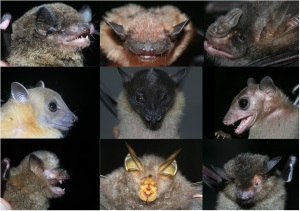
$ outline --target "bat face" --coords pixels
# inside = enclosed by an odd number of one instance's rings
[[[173,62],[182,52],[186,47],[193,35],[193,30],[188,17],[173,6],[166,6],[159,8],[152,8],[146,9],[138,5],[133,4],[129,4],[120,8],[116,8],[106,14],[106,16],[100,26],[100,35],[101,33],[100,47],[110,60],[124,66],[165,66]]]
[[[231,10],[224,16],[219,17],[216,22],[210,25],[207,31],[206,36],[207,39],[204,44],[205,49],[209,58],[213,60],[219,65],[230,66],[246,65],[257,60],[279,52],[295,49],[299,42],[298,39],[298,31],[299,21],[297,20],[298,12],[298,3],[280,2],[250,2],[245,4],[240,8],[235,8]]]
[[[157,69],[143,70],[139,71],[133,76],[126,74],[123,70],[119,69],[119,73],[120,73],[123,79],[124,85],[129,103],[133,110],[140,116],[147,127],[152,130],[156,130],[160,128],[166,114],[172,107],[174,103],[176,96],[176,89],[180,81],[185,75],[185,71],[184,69],[175,74],[170,76],[163,71]]]
[[[263,112],[264,104],[267,100],[268,96],[274,96],[276,89],[275,85],[270,77],[267,76],[261,80],[260,84],[255,84],[254,79],[250,78],[248,80],[248,87],[244,88],[234,99],[227,113],[224,118],[223,123],[226,125],[230,125],[240,120],[241,120],[239,126],[235,130],[235,134],[241,134],[251,127],[255,122],[258,116],[261,116]]]

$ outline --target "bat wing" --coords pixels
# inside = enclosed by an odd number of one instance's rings
[[[222,177],[221,177],[217,174],[205,166],[203,165],[202,171],[203,181],[207,186],[216,191],[219,191],[220,185],[221,185],[223,181]]]
[[[100,81],[100,99],[109,111],[116,117],[117,117],[117,101],[112,95],[106,86]]]
[[[263,58],[261,58],[245,66],[265,67],[267,66],[274,67],[288,66],[292,67],[295,66],[299,66],[299,49],[295,49],[297,50],[288,51],[279,53],[274,55],[270,55]]]
[[[283,179],[287,182],[291,182],[295,165],[297,161],[297,158],[293,155],[289,157],[288,160],[285,165],[282,171],[282,175]]]

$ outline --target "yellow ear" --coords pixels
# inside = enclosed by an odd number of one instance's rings
[[[159,173],[162,175],[170,176],[174,176],[177,172],[177,163],[175,159],[177,155],[178,155],[181,150],[180,148],[179,150],[178,150],[174,153],[163,163],[159,166]]]
[[[138,166],[134,161],[131,156],[130,153],[128,153],[125,159],[124,164],[126,170],[129,171],[133,171],[138,170],[138,171],[140,170]]]

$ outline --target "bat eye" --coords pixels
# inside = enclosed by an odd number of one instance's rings
[[[242,35],[239,35],[238,39],[243,42],[247,39],[246,38],[245,36],[241,34]]]
[[[136,101],[137,102],[143,104],[144,104],[143,100],[144,102],[143,97],[142,95],[136,95],[135,99]]]
[[[167,94],[160,94],[162,95],[161,98],[161,102],[166,102],[169,98]]]
[[[52,112],[56,112],[57,110],[57,104],[53,102],[50,102],[48,106],[50,111]]]
[[[241,99],[238,101],[240,108],[245,109],[248,107],[248,100],[246,99]]]

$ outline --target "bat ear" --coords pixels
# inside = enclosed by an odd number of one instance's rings
[[[119,67],[117,67],[118,69],[118,71],[122,78],[124,84],[126,84],[131,80],[133,76],[129,74],[127,74],[124,70]]]
[[[18,102],[21,103],[25,103],[28,99],[29,101],[29,94],[26,88],[21,84],[17,82],[13,82],[11,85],[11,94],[14,99]]]
[[[44,164],[42,160],[35,155],[34,154],[30,154],[29,157],[29,164],[30,170],[38,176],[41,176],[43,174],[44,168]]]
[[[176,73],[170,76],[175,83],[177,87],[178,86],[180,85],[182,80],[186,74],[187,70],[184,68],[180,70]]]
[[[295,165],[297,161],[297,158],[294,156],[290,156],[284,167],[282,171],[282,175],[283,179],[287,182],[291,182],[292,178]]]
[[[10,159],[8,158],[3,158],[1,164],[1,180],[7,180],[7,171],[9,170],[10,166]]]
[[[61,25],[58,21],[53,13],[49,8],[43,6],[39,8],[36,14],[35,25],[35,31],[39,34],[43,36],[47,36],[48,33],[59,31],[61,27]]]
[[[281,159],[283,157],[279,156],[277,157],[276,157],[268,161],[264,166],[264,170],[265,172],[263,173],[267,173],[272,170]]]
[[[136,171],[134,170],[140,171],[144,171],[144,167],[143,165],[136,155],[136,154],[133,150],[126,141],[125,143],[127,147],[129,152],[126,157],[124,161],[124,165],[126,170],[129,171]]]
[[[179,24],[175,26],[174,25],[174,29],[170,36],[173,41],[177,39],[184,28],[184,27],[188,25],[190,21],[190,19],[188,19]]]
[[[92,13],[91,9],[89,5],[83,5],[81,9],[79,11],[80,14],[84,20],[84,21],[88,23],[91,22],[92,18]]]
[[[177,163],[175,159],[178,154],[182,150],[180,149],[175,152],[169,157],[168,157],[166,161],[160,165],[158,170],[161,175],[170,176],[174,176],[177,172]]]
[[[297,16],[294,16],[287,21],[286,23],[285,32],[287,32],[294,29],[299,27],[299,15],[295,15]]]
[[[212,165],[211,165],[214,170],[222,179],[229,180],[224,170],[224,169],[217,167],[216,167]]]
[[[38,81],[36,85],[36,87],[46,88],[45,87],[45,85],[43,81]]]
[[[270,78],[272,77],[267,76],[265,77],[261,80],[259,85],[259,89],[267,94],[267,95],[272,96],[273,96],[276,90],[276,87],[272,79]]]
[[[256,82],[254,78],[248,78],[247,83],[248,86],[256,84]]]
[[[117,24],[112,22],[110,22],[106,20],[104,20],[113,30],[120,38],[123,42],[126,39],[127,35],[127,34],[122,25]]]

